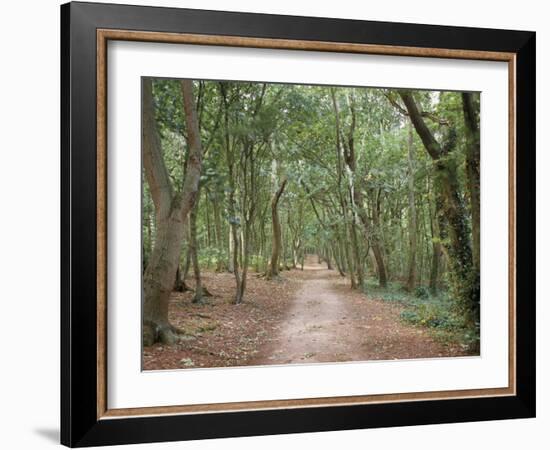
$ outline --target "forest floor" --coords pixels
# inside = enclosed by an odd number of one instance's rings
[[[178,344],[170,346],[158,344],[144,349],[144,369],[149,370],[277,364],[403,359],[463,356],[470,355],[466,347],[457,342],[441,342],[434,339],[427,327],[406,324],[399,316],[405,307],[401,303],[384,301],[350,289],[346,279],[309,258],[303,270],[284,271],[279,280],[267,280],[254,274],[249,275],[245,302],[233,306],[234,280],[232,273],[203,273],[203,283],[213,295],[205,304],[196,305],[191,302],[192,292],[172,294],[169,314],[171,322],[185,333]]]

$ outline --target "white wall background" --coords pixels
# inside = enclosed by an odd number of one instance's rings
[[[29,0],[4,2],[0,19],[1,54],[0,85],[0,281],[0,447],[12,449],[40,449],[57,445],[59,416],[59,104],[59,0]],[[544,103],[550,101],[548,84],[543,81],[549,79],[550,29],[547,22],[549,14],[543,2],[533,0],[489,2],[474,0],[446,3],[439,0],[360,2],[356,0],[283,0],[259,2],[252,0],[180,0],[147,1],[133,0],[127,3],[270,13],[532,30],[537,31],[537,125],[538,243],[537,247],[538,359],[538,415],[537,419],[292,435],[133,446],[137,448],[180,449],[240,449],[348,448],[467,449],[497,448],[504,450],[525,447],[532,449],[548,448],[550,420],[550,344],[550,327],[545,327],[549,313],[549,288],[543,284],[550,267],[544,254],[549,251],[549,233],[544,232],[550,225],[546,197],[549,193],[549,177],[543,175],[550,162],[548,135],[543,134],[550,117]]]

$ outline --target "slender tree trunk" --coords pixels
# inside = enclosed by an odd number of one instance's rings
[[[195,293],[192,302],[194,303],[198,303],[202,301],[203,295],[202,281],[198,256],[197,227],[197,219],[198,207],[200,199],[200,193],[195,205],[190,214],[189,221],[190,233],[189,250],[193,267],[195,283]]]
[[[279,266],[283,271],[288,269],[287,264],[287,259],[286,236],[286,232],[284,224],[284,220],[282,223],[279,219],[280,226],[280,230],[281,242],[280,240]]]
[[[221,256],[224,254],[225,244],[225,240],[223,235],[222,237],[222,228],[220,208],[219,201],[217,193],[213,202],[214,226],[216,239],[217,259],[216,272],[222,272],[224,269],[224,260]]]
[[[364,286],[364,275],[359,246],[355,221],[355,218],[352,218],[352,221],[350,225],[350,234],[352,241],[351,246],[354,260],[355,270],[357,277],[357,287],[361,290]]]
[[[331,254],[330,248],[328,246],[325,250],[326,255],[325,259],[327,264],[327,269],[329,270],[333,270]]]
[[[357,280],[356,282],[353,260],[349,246],[347,243],[344,243],[344,247],[347,264],[347,272],[350,278],[350,285],[351,289],[357,289],[358,285]],[[346,237],[346,241],[349,242],[349,233],[348,228],[346,225],[344,234]]]
[[[381,194],[380,189],[376,195],[373,211],[373,223],[374,233],[372,233],[371,245],[376,262],[379,281],[379,286],[383,288],[387,287],[387,276],[381,240],[379,236],[380,234],[380,210]]]
[[[189,230],[187,230],[187,246],[185,260],[183,270],[182,278],[184,283],[187,278],[188,278],[189,272],[191,265],[191,253],[189,248],[189,244],[190,238]]]
[[[232,171],[234,170],[230,166],[230,184],[231,184],[228,202],[228,211],[231,218],[230,229],[230,269],[233,269],[236,285],[236,291],[234,303],[237,304],[242,303],[244,291],[240,271],[239,254],[242,248],[240,240],[239,231],[236,218],[236,211],[234,193],[235,189]]]
[[[243,272],[240,271],[240,267],[248,264],[248,255],[243,253],[243,242],[241,242],[241,236],[246,237],[240,229],[242,220],[237,217],[237,208],[235,196],[236,192],[235,155],[234,145],[231,145],[231,141],[229,131],[229,105],[226,91],[223,83],[220,83],[220,90],[223,98],[224,112],[224,139],[226,158],[228,169],[228,180],[229,184],[228,201],[228,210],[230,226],[230,238],[229,240],[230,252],[229,268],[233,270],[236,286],[234,304],[240,304],[243,300],[246,281],[247,267],[243,267]],[[245,220],[245,226],[248,227],[250,223]]]
[[[273,196],[271,202],[272,228],[272,252],[270,264],[267,275],[267,279],[276,278],[279,274],[279,258],[282,244],[281,227],[278,211],[278,205],[280,198],[284,191],[287,181],[285,178]]]
[[[231,224],[229,228],[229,241],[228,245],[229,249],[228,254],[228,272],[233,273],[235,272],[235,258],[234,256],[236,252],[235,251],[235,234],[233,229],[235,225]]]
[[[429,287],[432,294],[435,295],[438,293],[439,288],[439,284],[440,264],[442,253],[441,244],[438,242],[432,242],[432,256],[430,274]]]
[[[186,284],[185,280],[185,276],[182,276],[182,272],[180,268],[180,264],[178,264],[174,286],[174,291],[179,292],[185,292],[189,290],[188,286]]]
[[[333,248],[333,253],[336,265],[339,275],[344,277],[345,275],[344,267],[343,267],[339,242],[337,242],[333,245],[332,250]]]
[[[239,249],[241,248],[239,240],[239,234],[236,225],[232,223],[231,229],[233,240],[234,246],[232,254],[232,258],[233,272],[235,278],[236,284],[236,291],[234,303],[238,304],[242,302],[244,291],[242,283],[242,279],[240,274],[239,263]]]
[[[417,245],[417,218],[415,198],[415,194],[414,179],[415,175],[414,158],[413,135],[412,124],[409,125],[408,148],[408,164],[409,168],[408,185],[408,191],[409,209],[408,213],[409,219],[409,265],[407,283],[407,288],[408,292],[413,292],[416,284],[416,267]]]
[[[244,230],[242,236],[243,242],[242,249],[243,247],[242,262],[242,269],[240,282],[237,286],[237,291],[235,301],[236,305],[242,302],[244,298],[244,294],[246,290],[248,269],[249,263],[249,255],[250,251],[249,247],[250,233],[250,225],[248,221],[245,225]]]
[[[143,82],[143,163],[147,180],[155,206],[157,222],[157,234],[153,251],[143,278],[144,299],[143,310],[143,343],[146,347],[157,341],[172,343],[176,342],[175,330],[168,320],[169,299],[178,266],[187,217],[195,203],[202,164],[202,149],[199,133],[192,81],[184,79],[181,83],[186,123],[189,152],[184,183],[181,193],[174,194],[162,154],[160,138],[155,120],[151,79],[145,78]]]
[[[373,242],[372,247],[373,252],[375,259],[379,281],[379,287],[387,287],[387,277],[384,260],[381,248],[378,244]]]
[[[292,259],[292,268],[295,269],[297,268],[299,262],[299,258],[301,243],[300,239],[298,237],[294,237],[293,239],[292,248],[292,254],[293,252]]]
[[[262,214],[260,222],[260,254],[258,259],[260,265],[260,260],[262,266],[258,265],[258,272],[267,272],[266,252],[267,254],[266,247],[266,239],[264,226],[265,220],[265,214]]]
[[[337,230],[339,229],[335,228],[336,230],[336,237],[337,241],[336,244],[338,248],[338,253],[340,262],[341,270],[341,276],[345,276],[348,269],[347,267],[347,263],[345,255],[344,245],[340,234]]]
[[[467,142],[466,151],[466,161],[467,185],[469,190],[472,222],[472,248],[474,268],[478,271],[480,270],[480,136],[478,122],[479,112],[479,108],[473,98],[474,94],[470,93],[462,93],[462,98],[464,118]]]

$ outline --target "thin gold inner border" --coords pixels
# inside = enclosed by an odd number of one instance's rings
[[[516,173],[515,169],[516,147],[515,141],[516,119],[515,99],[516,95],[516,53],[365,44],[256,38],[232,36],[168,33],[107,29],[97,29],[97,223],[97,419],[113,419],[132,416],[145,416],[208,413],[333,406],[429,400],[438,400],[483,397],[512,396],[516,394],[516,196]],[[400,56],[482,60],[508,62],[509,84],[509,229],[508,235],[509,255],[509,387],[499,388],[423,392],[278,400],[257,401],[152,407],[108,409],[107,400],[107,229],[107,44],[110,40],[168,43],[314,51],[373,54]]]

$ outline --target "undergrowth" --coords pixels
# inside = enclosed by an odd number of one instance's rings
[[[451,296],[443,290],[434,296],[426,286],[418,286],[415,291],[411,293],[405,290],[402,284],[397,282],[389,282],[386,288],[379,287],[376,280],[368,280],[366,287],[366,292],[370,297],[390,302],[396,302],[404,306],[400,316],[402,321],[417,326],[427,327],[435,339],[444,344],[453,343],[458,343],[473,352],[479,350],[479,327],[473,328],[467,325]]]

